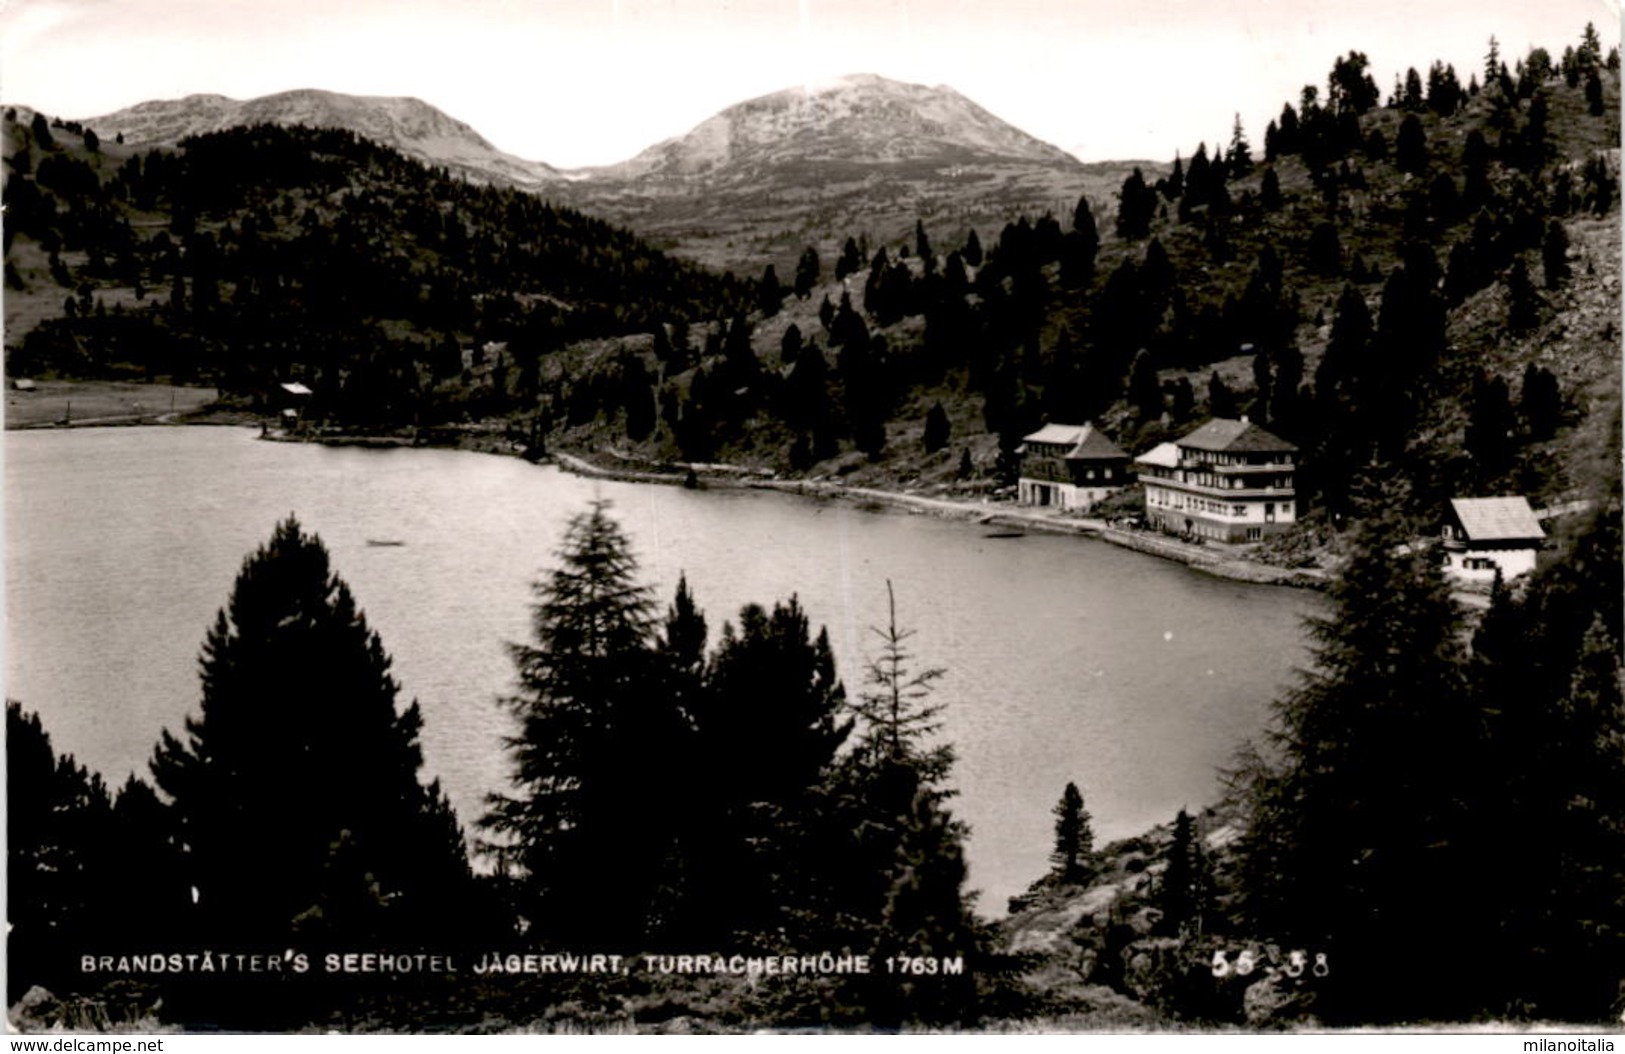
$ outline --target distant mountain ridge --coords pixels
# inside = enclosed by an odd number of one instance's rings
[[[348,129],[430,165],[443,166],[456,175],[483,181],[494,180],[529,189],[562,181],[561,172],[542,162],[523,159],[497,149],[469,125],[418,99],[407,97],[357,96],[305,88],[242,101],[211,94],[190,95],[180,99],[147,101],[113,113],[80,121],[106,138],[122,134],[126,144],[134,146],[172,145],[187,137],[252,124],[299,125]]]
[[[1008,124],[948,86],[926,87],[864,73],[771,93],[726,108],[682,135],[667,139],[618,164],[566,170],[499,151],[470,126],[415,98],[356,96],[306,88],[243,101],[212,94],[148,102],[80,122],[108,140],[121,133],[130,147],[170,146],[189,136],[260,123],[343,128],[462,178],[530,190],[620,224],[685,256],[721,268],[756,269],[769,262],[790,263],[807,243],[832,251],[854,233],[882,242],[911,232],[915,221],[951,223],[956,237],[973,226],[999,226],[1021,212],[1069,214],[1080,192],[1106,201],[1135,162],[1089,164]]]

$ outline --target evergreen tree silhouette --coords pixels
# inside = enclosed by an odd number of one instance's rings
[[[453,815],[438,785],[419,782],[421,713],[415,703],[400,710],[389,656],[330,562],[325,545],[290,516],[242,566],[227,606],[220,610],[201,650],[202,699],[198,716],[186,719],[184,739],[165,731],[150,764],[157,787],[170,798],[202,929],[214,940],[262,945],[298,938],[318,942],[390,938],[423,941],[457,933],[468,922],[446,907],[454,898],[467,901],[469,869]]]
[[[531,641],[509,647],[518,672],[519,692],[505,701],[519,725],[507,744],[514,763],[512,793],[493,796],[481,826],[494,836],[485,844],[516,879],[519,909],[533,933],[562,939],[590,937],[605,948],[649,939],[671,892],[661,886],[674,857],[674,836],[681,809],[672,789],[681,785],[674,772],[688,752],[687,722],[672,698],[660,690],[662,678],[654,649],[655,625],[651,595],[636,579],[636,561],[625,533],[610,516],[608,502],[598,501],[570,521],[553,569],[535,582]]]
[[[1054,876],[1061,882],[1068,884],[1084,884],[1094,876],[1092,819],[1084,806],[1083,796],[1074,782],[1068,782],[1061,798],[1052,811],[1055,818],[1055,844],[1050,856]]]

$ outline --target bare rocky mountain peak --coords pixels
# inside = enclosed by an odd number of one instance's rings
[[[876,162],[940,160],[947,165],[968,159],[1016,161],[1065,166],[1078,164],[1072,156],[1005,123],[949,86],[930,87],[891,80],[874,74],[862,73],[789,88],[735,104],[702,122],[687,134],[657,144],[627,162],[591,171],[594,176],[625,179],[652,177],[666,179],[750,177],[763,167],[821,161]]]
[[[213,94],[190,95],[180,99],[148,101],[107,115],[83,119],[84,124],[109,137],[119,134],[132,146],[172,145],[187,137],[255,123],[344,128],[431,165],[441,166],[458,175],[484,182],[495,181],[527,186],[549,184],[562,178],[556,170],[544,163],[522,159],[499,150],[471,127],[418,98],[408,97],[358,96],[315,89],[296,89],[243,101]]]
[[[753,270],[781,255],[772,232],[801,229],[807,241],[838,243],[854,230],[882,239],[912,233],[916,221],[995,228],[1014,214],[1065,211],[1082,191],[1103,196],[1127,174],[1120,166],[1090,166],[1000,119],[950,86],[905,83],[870,73],[855,73],[821,82],[796,85],[729,106],[681,134],[618,164],[564,171],[500,151],[468,125],[417,98],[350,95],[304,88],[244,101],[213,94],[153,101],[82,122],[107,139],[120,134],[131,147],[173,145],[190,136],[256,123],[344,128],[460,178],[545,192],[553,199],[656,239],[689,258],[724,268]]]

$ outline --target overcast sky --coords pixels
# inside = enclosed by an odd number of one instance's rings
[[[306,86],[363,95],[414,95],[467,122],[502,150],[565,167],[621,161],[664,138],[682,134],[718,110],[756,95],[861,71],[924,84],[948,84],[1007,121],[1086,160],[1163,159],[1227,135],[1238,111],[1257,149],[1266,123],[1306,82],[1321,85],[1336,55],[1363,50],[1385,95],[1408,65],[1424,72],[1434,58],[1454,63],[1463,81],[1479,71],[1492,33],[1509,60],[1540,44],[1557,56],[1593,21],[1608,48],[1620,41],[1618,0],[719,0],[0,0],[0,98],[68,118],[92,117],[150,99],[211,92],[241,99]]]

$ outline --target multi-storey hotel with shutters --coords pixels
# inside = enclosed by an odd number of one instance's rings
[[[1162,444],[1134,460],[1146,492],[1146,519],[1153,528],[1224,542],[1253,542],[1286,529],[1297,517],[1294,477],[1298,448],[1248,421],[1215,418],[1175,442]]]

